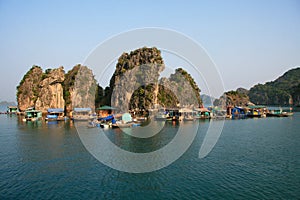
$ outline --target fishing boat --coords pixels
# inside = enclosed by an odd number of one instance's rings
[[[22,119],[24,122],[29,121],[36,121],[42,118],[42,111],[31,109],[27,110],[24,113],[24,118]]]
[[[282,112],[282,116],[285,117],[293,116],[293,112]]]
[[[283,112],[281,108],[279,109],[271,110],[267,113],[267,117],[288,117],[293,115],[293,112]]]
[[[66,117],[64,115],[64,109],[62,108],[50,108],[46,111],[48,111],[48,115],[47,113],[45,120],[48,121],[62,121],[66,120]]]

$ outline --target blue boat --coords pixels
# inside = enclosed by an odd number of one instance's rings
[[[66,120],[66,117],[64,115],[64,109],[62,108],[50,108],[46,111],[48,111],[48,113],[45,119],[47,121],[61,121]]]
[[[235,106],[237,107],[235,107],[231,109],[231,113],[232,119],[244,119],[248,116],[247,115],[245,108],[239,107]]]

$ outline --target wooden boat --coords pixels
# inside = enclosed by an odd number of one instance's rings
[[[26,110],[24,113],[25,116],[24,117],[22,120],[25,122],[28,121],[36,121],[42,118],[42,111],[36,110]]]
[[[282,109],[277,109],[279,110],[271,110],[267,113],[267,117],[286,117],[293,116],[293,112],[283,112]]]
[[[293,112],[282,112],[281,116],[282,114],[282,117],[286,117],[293,116]]]

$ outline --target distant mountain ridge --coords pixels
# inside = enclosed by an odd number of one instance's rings
[[[204,106],[209,106],[213,105],[213,101],[214,102],[216,98],[213,97],[206,94],[201,94],[201,98]]]
[[[291,104],[296,105],[300,105],[300,67],[289,70],[280,77],[273,81],[268,82],[264,84],[258,84],[252,87],[249,91],[249,95],[250,101],[256,104],[271,105],[289,105]]]
[[[257,105],[272,105],[287,106],[291,105],[298,106],[300,105],[300,69],[299,67],[287,71],[280,77],[273,81],[267,82],[264,84],[258,84],[247,90],[243,88],[240,88],[235,91],[230,91],[226,92],[218,99],[214,101],[214,105],[233,106],[244,106],[253,103]]]

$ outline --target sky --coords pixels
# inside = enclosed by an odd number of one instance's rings
[[[187,36],[203,47],[215,64],[223,81],[225,91],[232,90],[241,87],[249,89],[255,84],[273,80],[288,70],[300,66],[300,0],[262,0],[240,1],[236,0],[216,1],[187,1],[154,1],[70,1],[30,1],[0,0],[0,58],[1,62],[0,95],[0,101],[16,101],[16,87],[26,72],[34,65],[38,65],[45,69],[63,66],[67,72],[76,64],[83,63],[92,50],[111,37],[127,31],[149,27],[154,27],[176,31]],[[175,65],[172,56],[165,55],[165,65]],[[196,80],[203,93],[207,93],[200,80]],[[221,95],[224,91],[220,91],[215,96]]]

